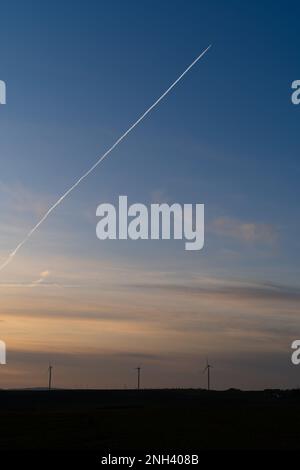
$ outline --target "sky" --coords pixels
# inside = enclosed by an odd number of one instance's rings
[[[143,387],[206,387],[203,371],[207,356],[213,365],[212,386],[218,389],[233,387],[246,389],[299,387],[299,370],[291,364],[291,342],[299,337],[300,268],[298,203],[299,199],[299,133],[300,107],[291,104],[291,83],[300,77],[298,20],[300,9],[298,2],[268,1],[98,1],[5,1],[1,1],[0,57],[0,77],[7,85],[7,105],[0,105],[0,262],[4,260],[52,204],[82,175],[210,43],[211,49],[167,97],[53,213],[0,275],[0,339],[7,343],[7,364],[0,367],[0,388],[46,386],[48,363],[53,363],[55,387],[130,388],[136,385],[136,366],[141,365]],[[117,203],[119,195],[127,195],[130,202],[205,203],[205,245],[202,251],[185,251],[183,241],[99,241],[96,236],[96,207],[103,202]]]

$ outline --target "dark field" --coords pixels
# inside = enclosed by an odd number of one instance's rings
[[[261,449],[300,449],[300,391],[287,391],[241,392],[237,391],[217,392],[208,392],[201,390],[143,390],[139,391],[53,390],[49,391],[0,391],[0,415],[1,425],[0,450],[6,449],[93,450],[101,451],[110,450],[172,450]]]

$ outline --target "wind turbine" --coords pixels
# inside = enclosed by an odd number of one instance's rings
[[[51,390],[52,382],[52,371],[53,367],[50,363],[49,365],[48,372],[49,372],[49,376],[48,389]]]
[[[134,369],[137,370],[137,389],[140,390],[140,375],[141,367],[139,366]]]
[[[208,358],[207,360],[207,364],[203,371],[204,374],[207,370],[207,378],[208,382],[207,389],[209,392],[210,388],[210,370],[212,367],[208,362]]]

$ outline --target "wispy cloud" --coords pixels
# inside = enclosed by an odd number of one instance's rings
[[[235,218],[227,217],[217,217],[211,225],[211,230],[218,235],[233,238],[246,243],[254,243],[273,244],[278,238],[278,230],[273,225],[264,223],[258,223],[251,221],[241,221]]]
[[[31,189],[18,182],[13,183],[9,184],[0,181],[0,189],[1,199],[5,204],[5,208],[11,212],[22,213],[30,213],[36,216],[43,214],[49,204],[50,198],[49,198],[35,192]]]
[[[50,275],[50,271],[48,270],[44,270],[46,271],[42,271],[37,279],[31,282],[4,282],[0,283],[0,288],[33,288],[37,287],[58,288],[66,288],[79,287],[78,285],[68,284],[55,282],[51,282],[47,281]]]
[[[46,270],[40,273],[40,276],[37,280],[33,281],[32,286],[33,287],[38,285],[42,283],[49,277],[50,273],[50,271]]]
[[[168,291],[175,293],[179,293],[190,294],[198,296],[212,296],[216,298],[247,299],[283,300],[300,301],[300,288],[288,286],[267,282],[249,282],[220,280],[204,279],[203,281],[188,283],[149,283],[147,284],[139,283],[134,286],[140,289]]]

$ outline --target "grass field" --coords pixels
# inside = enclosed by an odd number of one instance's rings
[[[1,426],[0,449],[57,450],[150,450],[183,450],[196,449],[200,450],[217,449],[300,449],[300,391],[281,391],[241,392],[233,390],[224,392],[209,392],[201,390],[143,390],[139,391],[127,390],[120,391],[98,390],[53,390],[51,391],[0,391],[0,414]]]

